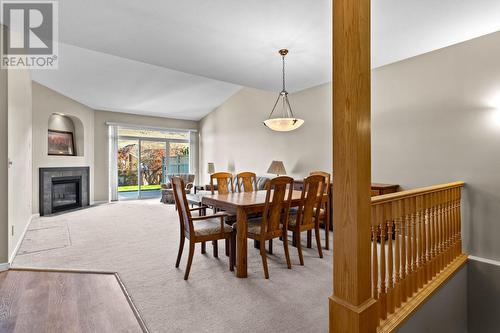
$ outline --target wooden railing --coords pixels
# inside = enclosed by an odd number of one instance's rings
[[[373,197],[371,210],[372,296],[378,303],[380,323],[377,331],[390,332],[396,329],[424,300],[465,262],[466,256],[462,253],[461,230],[461,190],[464,185],[463,181]]]

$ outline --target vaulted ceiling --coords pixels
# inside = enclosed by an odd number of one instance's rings
[[[267,90],[279,90],[281,65],[277,50],[284,47],[291,49],[287,61],[287,82],[290,91],[302,90],[331,80],[331,0],[261,0],[245,1],[223,0],[214,1],[198,0],[181,1],[175,0],[67,0],[59,2],[59,17],[60,61],[58,70],[41,70],[33,72],[33,79],[76,100],[95,108],[100,109],[196,120],[210,112],[244,85]],[[372,66],[377,67],[418,55],[489,33],[500,30],[500,0],[461,1],[457,0],[372,0]]]

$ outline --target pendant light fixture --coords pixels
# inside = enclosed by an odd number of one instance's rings
[[[263,122],[265,126],[275,131],[290,131],[294,130],[298,128],[304,123],[303,119],[296,118],[293,114],[289,101],[288,97],[288,93],[285,87],[285,57],[288,53],[288,49],[282,49],[278,51],[282,58],[282,91],[280,92],[272,110],[267,120]],[[280,117],[272,118],[273,114],[277,108],[279,104],[282,108],[282,112]]]

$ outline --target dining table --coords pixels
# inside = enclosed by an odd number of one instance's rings
[[[232,192],[225,194],[204,194],[201,199],[202,204],[208,206],[225,211],[230,214],[236,214],[237,219],[236,250],[236,276],[239,278],[245,278],[248,276],[247,267],[247,249],[248,245],[247,238],[247,224],[249,214],[263,212],[265,208],[266,194],[266,190],[249,192]],[[296,207],[300,205],[302,191],[293,190],[291,201],[291,207]]]

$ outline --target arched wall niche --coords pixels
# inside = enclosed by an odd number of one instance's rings
[[[84,126],[82,122],[79,118],[72,115],[69,115],[57,113],[50,114],[48,121],[48,129],[54,131],[71,132],[73,136],[75,151],[75,156],[84,156],[85,151],[84,142]]]

